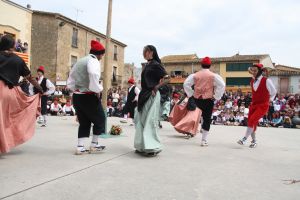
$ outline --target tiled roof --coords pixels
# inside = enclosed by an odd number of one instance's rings
[[[276,65],[274,70],[271,70],[269,73],[270,76],[287,76],[296,75],[300,75],[300,68],[291,67],[282,65]]]
[[[180,63],[195,62],[199,61],[199,59],[196,54],[189,54],[187,55],[169,55],[161,58],[162,63]]]
[[[236,54],[236,55],[229,57],[212,57],[211,59],[213,63],[226,62],[234,62],[259,61],[262,59],[269,57],[269,55],[267,54],[249,55],[242,55]],[[202,60],[195,54],[190,54],[186,55],[170,55],[166,56],[161,59],[163,63],[185,63],[196,62],[200,60]]]
[[[242,55],[236,54],[236,55],[229,57],[215,57],[211,58],[213,63],[214,61],[215,63],[220,62],[234,62],[249,61],[253,61],[257,60],[258,61],[267,57],[269,57],[269,55],[267,54],[250,55]]]

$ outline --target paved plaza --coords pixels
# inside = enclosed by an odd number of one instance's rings
[[[151,158],[142,157],[134,153],[133,143],[135,128],[126,124],[121,124],[124,131],[122,136],[108,137],[101,139],[102,144],[107,145],[107,150],[99,154],[91,154],[79,156],[74,156],[74,148],[77,142],[77,124],[74,117],[49,117],[48,127],[44,128],[37,127],[35,135],[29,142],[16,148],[9,153],[0,156],[0,199],[17,200],[106,200],[190,200],[198,199],[213,200],[269,200],[296,200],[300,198],[300,183],[289,184],[283,180],[300,180],[300,129],[264,128],[258,128],[258,145],[257,149],[251,149],[246,146],[239,146],[236,142],[245,131],[245,127],[213,126],[209,139],[209,148],[200,147],[200,135],[188,140],[181,135],[175,132],[169,123],[164,123],[160,135],[164,147],[163,151],[159,156]],[[109,127],[113,124],[120,124],[118,118],[108,118]]]

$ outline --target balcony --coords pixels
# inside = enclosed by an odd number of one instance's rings
[[[117,86],[122,84],[122,76],[118,75],[116,75],[112,77],[111,82],[113,86]]]

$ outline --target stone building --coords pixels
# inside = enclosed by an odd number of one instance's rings
[[[128,81],[130,78],[134,77],[134,68],[135,68],[133,63],[125,63],[123,77],[123,86],[126,87],[127,87]]]
[[[240,88],[244,91],[249,91],[250,89],[249,85],[251,76],[248,72],[248,67],[252,66],[254,62],[255,63],[261,63],[265,66],[269,68],[273,69],[273,64],[269,55],[241,55],[237,54],[230,57],[215,57],[211,58],[212,62],[211,71],[221,75],[224,80],[226,84],[226,89],[235,91]],[[188,75],[198,71],[201,69],[200,60],[196,54],[192,54],[188,55],[174,55],[166,56],[161,59],[164,66],[165,66],[166,70],[171,77],[170,84],[173,85],[181,86]]]
[[[32,12],[29,8],[31,7],[28,4],[28,8],[22,6],[11,1],[7,0],[0,0],[0,37],[5,34],[6,34],[10,35],[16,39],[20,39],[24,44],[24,42],[28,43],[28,49],[26,54],[21,55],[24,59],[30,68],[30,62],[31,40],[31,32],[32,16]]]
[[[300,93],[300,68],[291,67],[282,65],[276,65],[274,70],[270,71],[269,76],[269,77],[273,82],[279,94],[281,94],[294,93],[292,94]]]
[[[105,45],[106,36],[99,32],[75,21],[60,14],[40,11],[33,11],[32,18],[32,65],[33,69],[37,69],[41,65],[45,66],[46,72],[46,76],[50,78],[57,85],[66,85],[66,81],[70,70],[76,61],[89,53],[90,47],[90,41],[94,39],[99,41]],[[110,68],[109,76],[111,79],[110,86],[122,85],[123,81],[124,67],[124,52],[126,45],[123,43],[114,39],[111,39],[111,47],[108,51],[106,48],[106,53],[110,54],[109,66]],[[101,69],[103,73],[104,59],[102,59],[101,65]]]

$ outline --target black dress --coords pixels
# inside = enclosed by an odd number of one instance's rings
[[[164,68],[160,63],[155,60],[150,60],[145,66],[142,72],[141,77],[141,87],[142,87],[141,91],[139,95],[138,106],[138,111],[141,111],[143,107],[149,98],[151,97],[153,89],[157,86],[162,78],[167,74]]]
[[[17,86],[20,78],[20,76],[26,77],[27,76],[31,73],[26,64],[20,57],[12,53],[8,53],[1,51],[0,54],[0,80],[4,81],[4,82],[10,89],[14,87],[15,86]]]

